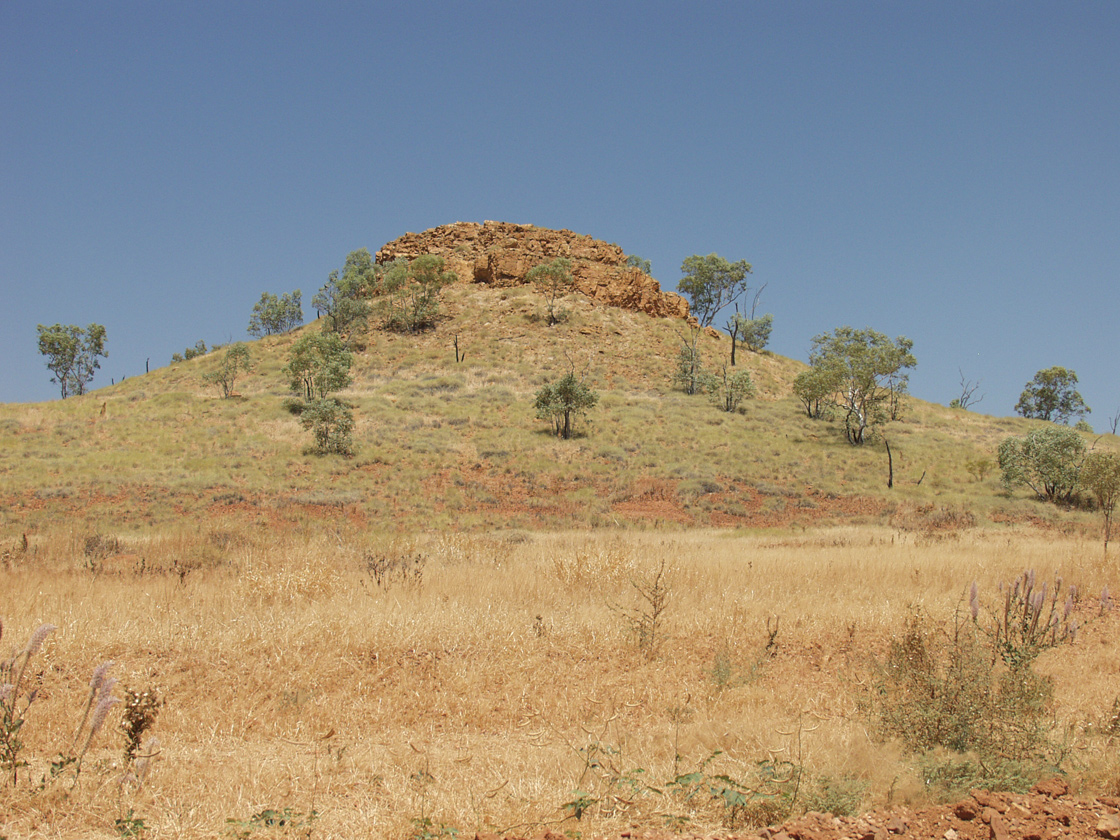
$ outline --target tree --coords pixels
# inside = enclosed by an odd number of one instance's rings
[[[380,271],[368,249],[362,248],[347,255],[343,269],[330,272],[327,282],[313,298],[312,305],[325,316],[327,330],[340,336],[349,345],[358,332],[367,329],[370,306],[368,299],[376,290]]]
[[[1044,370],[1040,370],[1026,386],[1014,410],[1023,417],[1068,424],[1071,418],[1079,418],[1092,412],[1076,389],[1078,379],[1075,372],[1059,366],[1055,366]]]
[[[99,358],[108,358],[105,349],[106,331],[103,325],[91,323],[84,329],[74,325],[37,326],[39,353],[47,357],[47,367],[54,375],[50,381],[59,384],[62,399],[72,394],[83,395],[99,367]]]
[[[351,458],[355,454],[352,434],[354,426],[353,412],[349,406],[336,398],[327,397],[311,401],[303,409],[300,420],[302,426],[312,432],[314,441],[313,453],[321,455],[336,454]]]
[[[681,388],[687,394],[691,395],[701,392],[704,387],[704,376],[700,351],[698,345],[698,339],[701,332],[700,328],[692,327],[689,339],[681,338],[681,349],[678,357],[677,368],[673,377],[673,384]]]
[[[733,412],[737,410],[744,399],[755,396],[755,387],[748,371],[740,371],[729,374],[728,367],[724,365],[719,375],[708,375],[705,385],[712,403],[718,408],[727,412]]]
[[[635,268],[650,276],[651,274],[651,262],[636,255],[628,255],[624,264],[628,267]]]
[[[701,327],[710,326],[719,311],[733,303],[748,290],[746,277],[751,271],[751,265],[744,260],[731,263],[713,253],[706,256],[693,255],[684,260],[681,271],[685,275],[678,284],[678,290],[689,300],[690,311],[698,320]]]
[[[379,290],[383,298],[382,315],[386,329],[404,332],[417,332],[433,326],[439,314],[441,290],[446,286],[457,281],[458,277],[453,271],[445,270],[445,260],[437,255],[425,254],[409,262],[403,258],[395,260],[381,276]]]
[[[183,354],[173,353],[171,359],[171,363],[173,364],[205,355],[212,350],[218,349],[218,345],[212,348],[207,348],[204,340],[200,340],[192,347],[186,348]]]
[[[1110,540],[1112,520],[1117,503],[1120,499],[1120,454],[1113,452],[1090,452],[1083,461],[1079,477],[1081,484],[1095,499],[1104,517],[1104,547],[1106,551]]]
[[[218,386],[224,399],[232,396],[235,381],[242,373],[246,373],[252,369],[249,347],[243,342],[238,342],[229,346],[217,369],[202,375],[202,379],[204,383]]]
[[[773,314],[767,314],[758,318],[742,319],[739,326],[739,330],[742,336],[743,344],[751,351],[757,353],[762,351],[768,344],[772,330]]]
[[[837,390],[839,374],[836,370],[811,367],[797,376],[793,384],[794,393],[802,403],[806,410],[807,414],[810,418],[818,419],[823,416],[823,409],[829,398]]]
[[[580,379],[571,371],[556,382],[544,385],[536,394],[534,405],[537,418],[552,422],[555,435],[563,439],[570,439],[573,432],[573,417],[585,414],[598,403],[598,396]]]
[[[529,282],[534,284],[545,297],[548,316],[548,325],[551,326],[559,322],[558,301],[562,296],[567,294],[574,287],[574,279],[571,272],[572,264],[570,260],[559,256],[551,262],[538,265],[533,268],[527,273],[526,278]]]
[[[967,410],[970,406],[978,404],[982,401],[985,395],[981,394],[978,398],[974,396],[980,385],[980,381],[974,382],[966,378],[961,369],[957,369],[960,375],[961,392],[961,396],[950,401],[949,407]]]
[[[301,299],[301,289],[279,296],[264,292],[259,302],[254,305],[247,333],[257,338],[265,335],[285,333],[304,323]]]
[[[846,437],[849,443],[856,445],[864,443],[867,429],[884,419],[883,403],[899,396],[908,375],[902,372],[917,366],[912,350],[913,342],[902,336],[892,341],[885,335],[869,328],[859,330],[842,326],[832,332],[819,335],[813,339],[809,364],[820,372],[816,384],[832,384],[831,397],[837,407],[844,412]]]
[[[1058,502],[1071,500],[1078,486],[1080,471],[1086,448],[1083,437],[1072,429],[1054,426],[1034,430],[1022,437],[1010,437],[1003,440],[997,449],[1004,487],[1009,491],[1026,484],[1042,499]]]
[[[328,394],[346,388],[352,381],[349,373],[352,362],[352,355],[341,338],[333,332],[315,332],[303,336],[293,345],[289,362],[283,372],[288,376],[291,390],[302,395],[309,401],[326,398]]]

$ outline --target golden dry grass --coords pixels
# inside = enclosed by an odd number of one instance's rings
[[[80,538],[66,531],[33,538],[27,552],[11,544],[0,604],[4,650],[20,645],[44,621],[59,626],[35,661],[42,689],[25,726],[27,769],[18,788],[0,782],[0,837],[117,837],[113,821],[131,812],[145,821],[148,837],[224,837],[265,809],[319,815],[310,828],[317,838],[408,837],[420,818],[461,832],[552,825],[590,836],[637,821],[659,826],[669,812],[698,828],[716,828],[724,815],[715,801],[632,792],[611,776],[629,774],[657,787],[722,750],[708,770],[749,781],[763,759],[794,760],[812,777],[851,777],[865,782],[864,806],[925,796],[911,760],[879,738],[861,705],[873,680],[873,662],[916,604],[947,619],[976,579],[985,597],[1026,568],[1061,574],[1090,594],[1118,584],[1097,543],[1032,531],[972,530],[932,539],[885,528],[842,528],[785,536],[713,532],[444,535],[380,539],[338,526],[284,535],[169,533],[128,542],[128,554],[105,557],[94,575]],[[1057,715],[1072,748],[1066,770],[1091,790],[1115,792],[1120,765],[1103,730],[1118,692],[1117,613],[1090,621],[1074,646],[1044,654],[1039,669],[1057,675]],[[30,785],[73,734],[91,670],[109,658],[123,688],[154,689],[166,700],[153,730],[163,747],[157,764],[140,790],[120,785],[122,736],[108,728],[87,760],[79,785],[56,784],[39,793]],[[651,659],[638,650],[619,609],[639,605],[632,583],[665,562],[671,589],[661,646]],[[369,570],[379,557],[402,562],[420,555],[423,576],[379,586]],[[579,789],[599,802],[577,823],[563,807]],[[781,617],[777,651],[766,655],[767,621]],[[300,836],[294,829],[262,831],[261,836]],[[1079,612],[1095,615],[1088,596]]]

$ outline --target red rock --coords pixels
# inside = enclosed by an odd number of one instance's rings
[[[1010,836],[1007,820],[1003,816],[998,813],[993,813],[989,822],[990,836],[991,840],[1009,840]]]
[[[626,254],[618,246],[565,230],[554,230],[525,225],[488,221],[482,224],[459,222],[430,229],[419,234],[408,233],[385,245],[376,254],[377,263],[384,264],[401,257],[412,259],[423,254],[433,254],[443,257],[447,266],[462,279],[498,287],[525,285],[525,275],[535,266],[559,257],[571,259],[575,289],[604,304],[646,313],[655,317],[688,318],[688,302],[676,293],[662,291],[658,281],[640,270],[626,265]]]
[[[1098,835],[1113,840],[1120,840],[1120,816],[1113,814],[1108,814],[1103,817],[1097,822],[1096,829]]]
[[[1032,793],[1047,796],[1052,798],[1056,798],[1067,795],[1069,791],[1068,783],[1060,777],[1054,777],[1039,782],[1031,789]]]
[[[959,819],[966,822],[974,820],[978,814],[978,807],[976,801],[969,799],[958,803],[954,806],[953,811],[954,815]]]

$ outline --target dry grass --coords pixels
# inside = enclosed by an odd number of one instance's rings
[[[0,607],[8,647],[48,620],[59,628],[37,659],[43,691],[25,728],[31,777],[41,778],[47,761],[72,734],[90,674],[97,663],[111,658],[124,688],[156,690],[166,701],[153,730],[163,746],[160,761],[140,791],[120,787],[123,736],[117,731],[99,740],[75,789],[60,784],[45,793],[0,786],[0,834],[10,837],[115,836],[113,822],[132,809],[154,837],[227,837],[227,818],[245,822],[265,809],[320,814],[312,826],[315,837],[407,837],[422,817],[462,832],[551,823],[589,835],[638,820],[659,824],[670,812],[697,827],[718,827],[725,815],[712,801],[675,802],[667,796],[628,793],[610,777],[639,769],[657,787],[722,750],[709,769],[749,781],[763,759],[793,759],[807,776],[853,777],[865,783],[864,805],[924,796],[912,762],[878,739],[861,707],[875,658],[915,604],[940,617],[950,616],[975,578],[986,596],[1027,567],[1078,582],[1090,593],[1118,583],[1096,544],[1050,535],[972,530],[936,540],[884,528],[837,529],[786,536],[698,532],[675,534],[584,534],[376,537],[340,526],[285,535],[176,533],[122,539],[122,550],[92,574],[81,538],[58,531],[12,553]],[[1117,783],[1115,747],[1102,732],[1117,692],[1116,613],[1090,624],[1074,646],[1046,656],[1041,667],[1057,674],[1058,716],[1074,748],[1067,770],[1098,791]],[[662,650],[651,661],[640,655],[617,608],[638,605],[631,580],[666,562],[672,591]],[[579,789],[600,802],[577,823],[563,807]],[[379,557],[403,572],[376,581],[370,570]],[[776,652],[767,655],[767,619],[780,618]],[[603,748],[604,767],[588,769],[588,748]]]

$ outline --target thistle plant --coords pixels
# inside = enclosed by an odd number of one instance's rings
[[[28,711],[39,695],[38,687],[24,693],[24,680],[30,660],[39,651],[48,635],[56,629],[55,625],[44,624],[35,630],[26,646],[6,661],[0,661],[0,768],[10,771],[12,785],[17,784],[19,768],[27,763],[20,759],[23,743],[20,736]],[[0,621],[0,640],[3,634],[3,625]]]
[[[1039,586],[1034,570],[1027,570],[1011,584],[1001,583],[1000,590],[1003,597],[1002,611],[993,613],[989,632],[995,651],[1005,664],[1014,671],[1027,669],[1043,651],[1074,640],[1079,626],[1072,615],[1078,589],[1071,585],[1062,598],[1063,580],[1056,576],[1052,590],[1046,581]],[[974,581],[970,591],[970,613],[974,622],[979,622],[980,604],[978,585]]]

